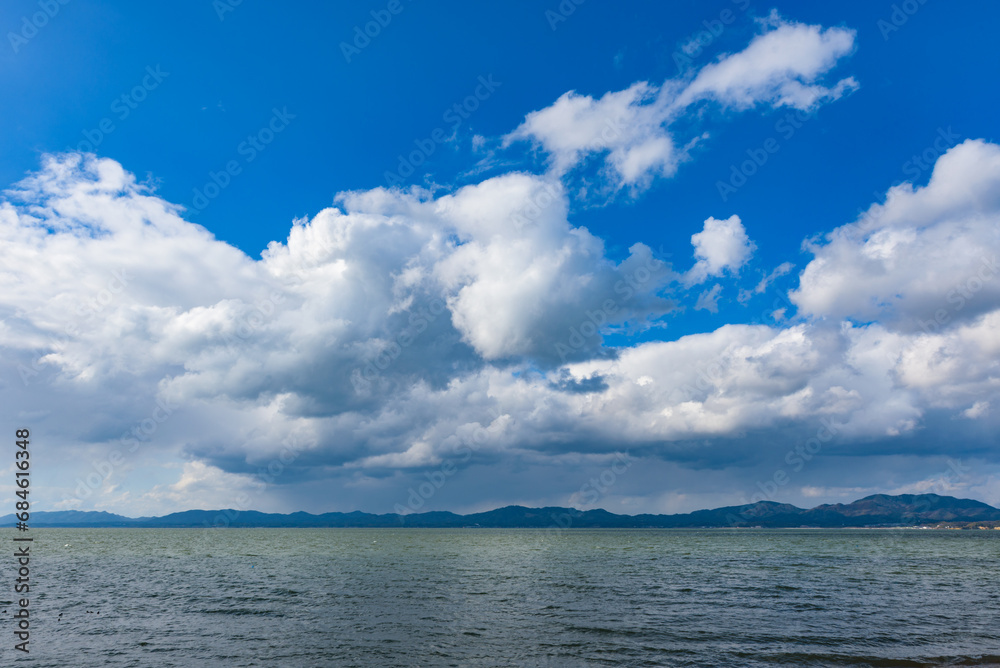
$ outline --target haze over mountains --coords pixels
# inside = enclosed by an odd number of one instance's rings
[[[982,502],[934,494],[896,495],[875,494],[847,504],[826,504],[810,509],[768,501],[674,515],[617,515],[601,509],[583,511],[560,507],[532,508],[509,506],[485,512],[463,515],[440,511],[406,514],[373,514],[356,511],[348,513],[334,512],[316,515],[303,512],[280,514],[232,510],[191,510],[158,517],[130,518],[105,512],[89,511],[36,512],[31,514],[30,527],[123,527],[146,528],[263,527],[447,528],[470,527],[495,528],[633,528],[804,527],[838,528],[847,527],[916,525],[946,521],[1000,521],[1000,510]],[[0,527],[14,526],[17,520],[13,514],[0,517]]]

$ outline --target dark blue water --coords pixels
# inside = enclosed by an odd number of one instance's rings
[[[2,664],[69,668],[99,666],[668,666],[1000,666],[1000,531],[756,530],[415,530],[271,529],[243,530],[33,529],[30,656],[13,651],[13,558],[1,560]]]

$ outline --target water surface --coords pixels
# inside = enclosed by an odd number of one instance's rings
[[[840,530],[693,530],[175,529],[32,529],[31,656],[13,651],[13,558],[4,559],[0,569],[7,584],[0,591],[3,663],[51,667],[130,666],[149,668],[173,666],[889,666],[1000,665],[1000,531]]]

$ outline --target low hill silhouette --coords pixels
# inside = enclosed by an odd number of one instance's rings
[[[904,495],[875,494],[847,504],[825,504],[809,509],[768,501],[674,515],[619,515],[600,509],[582,511],[563,507],[528,508],[521,506],[509,506],[485,512],[463,515],[440,511],[406,514],[374,514],[361,512],[312,514],[304,512],[282,514],[232,510],[191,510],[158,517],[132,518],[100,511],[80,511],[32,512],[29,527],[134,527],[157,528],[254,527],[458,528],[463,527],[501,528],[709,528],[756,526],[774,528],[809,527],[831,528],[877,526],[909,526],[948,522],[999,521],[1000,510],[982,502],[934,494]],[[0,517],[0,527],[14,526],[18,520],[13,514]]]

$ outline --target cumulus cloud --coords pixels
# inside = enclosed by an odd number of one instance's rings
[[[559,178],[594,155],[603,155],[603,172],[612,185],[639,190],[648,187],[654,177],[671,177],[694,145],[707,135],[700,135],[678,140],[671,127],[694,104],[710,100],[726,109],[744,110],[759,104],[808,110],[839,98],[859,86],[852,76],[844,79],[828,89],[818,81],[854,49],[855,31],[842,28],[830,28],[787,21],[774,14],[760,25],[763,29],[742,52],[721,55],[717,61],[702,68],[693,79],[670,79],[659,85],[639,81],[625,90],[610,92],[598,98],[571,91],[561,96],[554,104],[526,115],[525,121],[503,139],[506,146],[517,140],[529,140],[540,146],[549,156],[550,171]]]
[[[671,303],[656,295],[672,274],[640,243],[622,264],[606,259],[602,240],[567,223],[565,202],[558,192],[528,225],[514,225],[515,214],[550,186],[537,177],[515,174],[495,178],[440,198],[382,190],[345,194],[339,200],[344,209],[331,208],[294,225],[285,243],[272,243],[257,262],[179,217],[175,208],[145,192],[112,161],[72,156],[48,161],[43,171],[20,184],[13,197],[32,203],[18,208],[8,201],[0,210],[0,228],[14,255],[4,280],[6,316],[0,344],[12,349],[46,351],[41,361],[70,379],[102,381],[120,374],[162,374],[164,392],[175,398],[223,395],[253,399],[264,393],[297,395],[304,411],[351,404],[351,373],[359,369],[366,383],[383,373],[387,357],[400,381],[431,359],[453,371],[474,368],[485,360],[559,358],[554,342],[571,334],[591,312],[600,312],[600,329],[665,314]],[[574,356],[591,354],[601,346],[598,330],[573,347]],[[327,375],[322,385],[309,379],[311,368]]]
[[[606,259],[602,240],[567,222],[565,196],[549,181],[519,173],[498,177],[435,199],[426,193],[377,190],[342,194],[336,207],[294,224],[285,243],[273,242],[257,262],[180,217],[178,208],[158,198],[111,160],[68,154],[47,159],[41,171],[17,185],[0,206],[0,229],[11,256],[0,279],[0,345],[18,385],[41,406],[59,400],[78,422],[65,428],[83,451],[102,441],[117,447],[139,441],[174,439],[172,448],[239,474],[267,462],[290,429],[317,444],[310,463],[340,465],[357,459],[369,467],[421,463],[422,441],[448,437],[479,424],[493,407],[466,395],[484,391],[469,384],[452,394],[439,394],[459,379],[493,364],[532,364],[541,368],[610,353],[602,348],[602,335],[617,328],[641,328],[673,307],[659,292],[676,276],[641,243],[620,263]],[[184,437],[177,420],[162,426],[157,401],[189,411],[187,419],[227,416],[226,421],[267,430],[272,436],[247,440],[217,426],[195,438]],[[440,415],[453,413],[452,400],[465,406],[460,422],[440,421]]]
[[[605,256],[601,239],[567,222],[566,194],[544,178],[518,174],[497,177],[441,197],[381,189],[343,194],[335,207],[293,225],[285,242],[273,244],[255,261],[189,222],[111,161],[78,156],[48,159],[42,170],[17,186],[0,207],[0,227],[9,250],[0,297],[0,346],[9,369],[2,399],[25,406],[60,406],[59,415],[33,412],[65,447],[100,471],[110,451],[125,458],[85,503],[179,503],[185,491],[215,502],[205,490],[215,484],[233,498],[295,444],[271,493],[284,488],[282,508],[326,479],[337,479],[342,500],[381,498],[429,468],[460,460],[470,467],[547,466],[576,457],[606,457],[627,446],[644,458],[702,464],[765,456],[775,441],[806,440],[823,426],[836,431],[839,452],[865,453],[868,443],[937,433],[938,416],[949,419],[947,429],[990,429],[1000,384],[1000,307],[973,304],[939,329],[924,331],[898,325],[899,308],[883,310],[887,322],[842,320],[869,300],[847,300],[847,311],[810,310],[824,284],[811,272],[849,273],[837,260],[855,261],[883,230],[906,230],[911,250],[931,247],[923,234],[983,253],[995,239],[989,188],[974,181],[967,186],[983,200],[933,207],[926,190],[943,198],[954,168],[986,179],[998,147],[974,141],[943,157],[926,189],[903,187],[860,236],[837,229],[807,268],[794,298],[807,316],[783,326],[727,325],[712,332],[608,348],[602,333],[636,331],[670,310],[663,290],[694,277],[737,271],[753,249],[738,217],[710,219],[693,240],[697,262],[689,273],[679,276],[640,243],[617,265]],[[958,266],[951,254],[906,253],[878,255],[904,306],[927,274],[943,276]],[[137,488],[139,470],[177,470],[179,477]],[[86,479],[89,469],[67,473],[66,495]],[[714,306],[720,287],[703,294],[702,307]],[[523,206],[546,201],[526,218]],[[920,272],[903,268],[908,258],[920,264]]]
[[[756,248],[755,244],[750,240],[739,216],[734,215],[727,219],[719,220],[711,217],[706,220],[702,231],[691,236],[691,240],[697,262],[684,276],[684,282],[690,285],[700,283],[711,277],[719,277],[725,272],[737,272],[750,258]]]
[[[804,268],[798,288],[789,295],[803,314],[834,319],[851,318],[860,321],[878,320],[898,330],[932,332],[964,323],[1000,306],[1000,146],[980,140],[967,140],[938,158],[926,187],[905,183],[890,189],[884,203],[874,204],[856,221],[832,231],[824,240],[807,244],[815,258]]]

